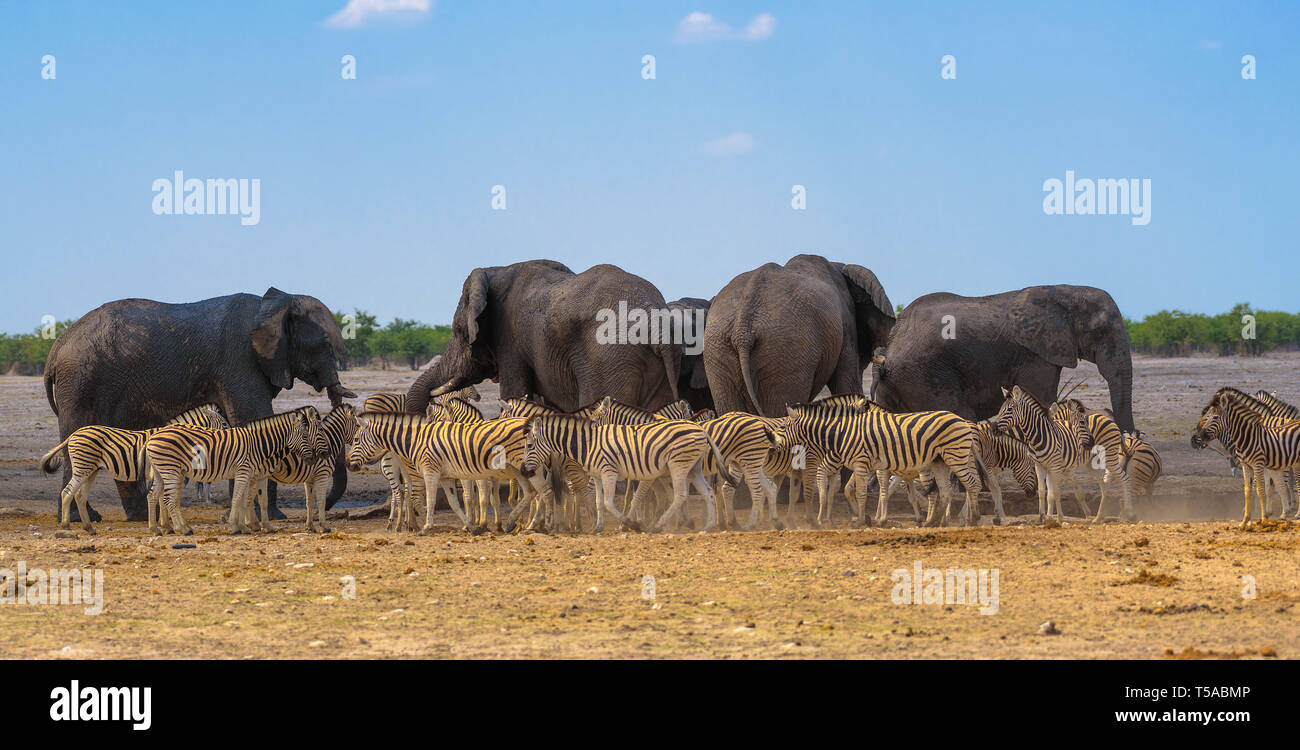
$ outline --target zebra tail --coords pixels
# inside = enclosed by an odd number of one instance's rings
[[[48,452],[42,456],[39,465],[42,472],[46,474],[53,474],[62,466],[62,452],[71,436],[64,440]]]
[[[716,445],[710,436],[706,432],[705,436],[714,455],[715,460],[717,464],[719,473],[734,487],[740,487],[741,483],[729,472],[725,461]]]

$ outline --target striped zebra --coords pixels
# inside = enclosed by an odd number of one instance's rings
[[[619,512],[614,502],[617,479],[653,480],[666,472],[671,476],[674,494],[673,504],[649,530],[658,531],[669,518],[674,517],[685,501],[689,485],[693,485],[706,499],[706,531],[717,525],[715,498],[702,470],[704,456],[711,448],[716,451],[703,427],[685,420],[667,420],[639,426],[613,425],[599,426],[587,418],[570,415],[542,415],[528,419],[523,470],[539,493],[543,490],[546,467],[551,467],[552,485],[557,484],[554,469],[562,458],[576,462],[595,480],[597,495],[595,533],[603,532],[606,510],[626,528],[636,529],[638,524]]]
[[[1251,514],[1251,489],[1253,480],[1255,495],[1259,498],[1260,518],[1267,518],[1265,477],[1270,475],[1276,485],[1283,489],[1283,513],[1293,518],[1295,506],[1290,485],[1283,478],[1284,471],[1300,463],[1300,420],[1282,420],[1279,424],[1261,416],[1262,403],[1234,388],[1224,387],[1217,392],[1203,411],[1192,436],[1192,444],[1211,442],[1223,433],[1231,434],[1234,453],[1242,465],[1244,486],[1244,506],[1242,530],[1249,525]]]
[[[499,481],[495,479],[481,479],[476,481],[460,480],[462,496],[465,500],[466,513],[473,527],[487,525],[486,512],[489,502],[496,512],[499,508]],[[428,410],[428,421],[449,421],[467,423],[478,423],[486,420],[479,409],[467,401],[457,398],[448,398],[444,396],[438,401],[430,403]],[[519,486],[515,480],[510,480],[507,502],[513,510],[519,498]],[[472,489],[477,491],[478,502],[471,505]],[[495,530],[501,531],[500,519],[494,516]]]
[[[1002,388],[1005,400],[998,413],[990,421],[994,431],[1003,434],[1010,434],[1025,443],[1036,465],[1040,523],[1055,511],[1057,523],[1063,520],[1060,493],[1065,478],[1087,459],[1089,436],[1083,424],[1084,418],[1071,404],[1059,409],[1055,415],[1032,394],[1016,385],[1009,392]],[[1082,506],[1085,518],[1090,514],[1081,496],[1075,496]]]
[[[340,404],[324,416],[321,420],[314,461],[308,462],[301,453],[293,452],[285,453],[269,479],[283,485],[302,484],[305,495],[307,531],[330,532],[326,524],[324,499],[329,487],[334,467],[346,458],[348,446],[352,441],[359,426],[355,414],[355,407],[349,404]],[[266,492],[267,479],[258,483],[258,505],[266,507],[261,494]],[[255,523],[255,519],[246,518],[245,523]],[[245,507],[251,510],[251,503]],[[313,508],[316,515],[313,519]]]
[[[1153,500],[1153,485],[1162,472],[1162,462],[1158,453],[1141,432],[1123,433],[1123,449],[1125,456],[1125,470],[1129,478],[1134,496],[1144,495],[1149,503]]]
[[[1225,456],[1229,463],[1234,478],[1241,469],[1244,478],[1250,478],[1251,472],[1243,468],[1236,450],[1232,434],[1225,430],[1219,430],[1212,440],[1202,442],[1194,432],[1191,442],[1194,449],[1201,449],[1217,446],[1216,451]],[[1280,473],[1284,483],[1279,485],[1274,474],[1266,472],[1264,477],[1265,493],[1265,501],[1271,509],[1271,499],[1277,497],[1285,515],[1288,503],[1284,487],[1290,486],[1294,495],[1296,487],[1292,480],[1296,472],[1293,467]],[[1289,420],[1281,416],[1275,416],[1279,409],[1255,397],[1248,396],[1243,393],[1240,398],[1242,405],[1259,415],[1261,425],[1266,428],[1275,428],[1284,426]]]
[[[464,405],[452,407],[467,418],[454,421],[472,421],[468,418],[469,410],[477,413],[481,422],[482,414],[469,402],[481,400],[481,396],[475,387],[471,385],[437,397],[431,400],[426,410],[426,419],[448,419],[445,411],[447,404],[455,401]],[[404,480],[401,468],[396,457],[390,455],[383,458],[380,463],[380,470],[390,487],[389,505],[390,509],[390,525],[394,522],[398,509],[403,501]],[[388,392],[369,395],[363,402],[362,411],[369,412],[406,413],[405,392]]]
[[[415,415],[363,412],[357,416],[360,426],[348,458],[349,467],[355,471],[389,453],[397,455],[408,469],[409,491],[405,493],[399,526],[403,521],[409,527],[412,517],[412,496],[425,498],[425,522],[420,534],[432,533],[435,491],[445,480],[522,479],[519,468],[523,461],[526,418],[513,418],[490,420],[478,423],[428,422]],[[451,492],[448,496],[451,506],[461,523],[475,534],[487,529],[485,524],[472,524]],[[530,487],[520,481],[524,497],[517,511],[534,500]]]
[[[1300,419],[1300,409],[1277,397],[1276,391],[1259,390],[1255,395],[1255,399],[1261,403],[1266,410],[1267,415],[1281,420]],[[1291,489],[1291,496],[1294,498],[1300,495],[1300,473],[1293,468],[1285,471],[1285,478]],[[1282,495],[1283,491],[1275,487],[1275,494]],[[1266,425],[1276,423],[1271,423],[1266,420]]]
[[[705,408],[698,411],[693,412],[689,419],[694,422],[701,423],[717,418],[717,414],[715,410],[711,408]]]
[[[721,493],[723,502],[718,512],[720,528],[725,529],[734,526],[734,509],[732,505],[735,491],[734,479],[728,470],[732,467],[739,468],[754,500],[749,528],[753,528],[757,523],[764,497],[768,498],[773,519],[781,529],[776,517],[776,489],[762,471],[772,447],[772,430],[766,419],[741,412],[734,412],[700,424],[717,449],[717,454],[710,452],[705,454],[702,470],[706,477],[717,476],[720,484],[715,489],[715,496]],[[669,419],[669,414],[680,414],[690,409],[683,400],[653,412],[626,405],[607,396],[591,417],[591,421],[599,426],[614,424],[631,426],[651,424]],[[651,485],[643,483],[632,500],[631,507],[640,508],[642,498],[647,491],[656,490],[666,481],[661,477]],[[726,466],[719,466],[715,456],[719,455]],[[625,500],[623,513],[627,513],[628,505]]]
[[[149,530],[159,534],[163,531],[158,525],[159,508],[164,505],[178,534],[192,534],[182,517],[177,499],[182,480],[187,477],[199,481],[234,480],[229,521],[232,534],[250,532],[246,519],[250,517],[247,506],[249,491],[272,474],[289,453],[296,453],[307,463],[314,463],[323,441],[320,436],[321,418],[315,407],[306,406],[214,432],[186,426],[171,426],[158,429],[146,439],[145,452],[157,484],[148,497]],[[265,495],[261,495],[261,515],[270,531]],[[260,529],[263,521],[253,517],[253,527]]]
[[[581,532],[583,510],[594,507],[595,494],[591,479],[578,463],[569,459],[563,459],[561,472],[564,482],[562,497],[555,497],[561,508],[561,515],[554,520],[556,530]],[[507,418],[563,415],[565,412],[532,399],[515,397],[503,400],[501,418]],[[589,418],[601,404],[597,402],[572,413],[576,416]]]
[[[999,433],[993,427],[988,419],[976,423],[980,444],[981,456],[989,476],[987,486],[993,498],[996,517],[995,523],[1000,525],[1005,519],[1001,496],[1001,490],[995,475],[1004,470],[1010,470],[1016,482],[1027,495],[1036,494],[1038,485],[1033,459],[1025,443],[1008,435]]]
[[[53,474],[62,466],[65,448],[72,470],[71,479],[62,490],[59,518],[62,529],[70,528],[70,507],[75,499],[85,531],[94,533],[87,507],[89,493],[99,472],[107,471],[114,480],[124,482],[143,482],[149,475],[145,453],[146,439],[160,428],[134,430],[92,425],[78,429],[41,457],[39,464],[42,473]],[[228,424],[215,405],[207,404],[187,411],[168,421],[166,425],[187,425],[212,430],[226,429]]]
[[[1123,433],[1108,410],[1089,410],[1077,399],[1067,398],[1054,403],[1048,410],[1055,414],[1062,409],[1068,409],[1075,413],[1082,413],[1090,447],[1090,458],[1086,463],[1087,472],[1098,478],[1101,493],[1098,507],[1093,522],[1102,521],[1107,495],[1113,480],[1118,480],[1122,494],[1121,518],[1135,522],[1136,516],[1132,503],[1131,483],[1124,468],[1125,458]],[[1075,496],[1082,496],[1073,473],[1069,478],[1075,482]]]
[[[819,487],[824,487],[827,471],[844,467],[853,471],[859,499],[858,525],[867,525],[866,487],[871,473],[881,469],[905,477],[927,470],[942,475],[940,490],[945,488],[948,472],[955,474],[966,491],[967,501],[963,513],[969,524],[978,523],[978,498],[986,473],[979,455],[977,434],[973,424],[950,412],[938,411],[893,414],[881,408],[869,408],[865,411],[812,404],[786,406],[790,419],[776,435],[776,445],[803,445],[810,465],[815,465]],[[930,527],[939,524],[940,516],[932,495],[925,524]],[[822,510],[828,510],[824,490]]]

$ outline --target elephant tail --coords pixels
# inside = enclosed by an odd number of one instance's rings
[[[53,412],[58,416],[58,409],[55,401],[54,394],[55,376],[53,366],[47,366],[43,375],[45,389],[48,402]]]
[[[345,492],[347,484],[347,466],[341,455],[340,459],[336,462],[333,474],[333,483],[325,499],[325,506],[327,510],[333,507]]]
[[[70,437],[69,437],[43,455],[39,463],[40,470],[46,474],[54,474],[61,466],[63,461],[62,457],[63,451],[67,444]]]
[[[678,371],[680,368],[680,356],[675,366],[673,357],[674,351],[673,347],[668,345],[661,345],[657,347],[660,358],[664,365],[666,378],[672,397],[672,401],[676,402],[680,397],[677,387],[678,381]]]
[[[750,357],[751,344],[747,341],[736,347],[742,376],[749,397],[752,403],[755,414],[767,416],[773,415],[763,415],[760,401],[754,380]]]

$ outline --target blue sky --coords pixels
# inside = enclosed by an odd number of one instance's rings
[[[580,2],[353,0],[357,8],[411,3],[429,8],[334,17],[350,0],[305,2],[7,2],[0,5],[0,251],[9,262],[0,331],[29,331],[47,314],[63,320],[123,296],[185,301],[272,286],[316,295],[329,306],[435,322],[448,321],[471,268],[548,256],[577,269],[612,262],[657,284],[666,298],[713,295],[737,273],[805,251],[873,268],[896,304],[939,290],[975,295],[1046,283],[1092,284],[1109,290],[1129,318],[1168,308],[1217,313],[1247,299],[1258,307],[1297,311],[1300,148],[1300,7],[1293,3],[1039,3]],[[179,169],[192,177],[261,179],[261,223],[245,227],[233,216],[155,216],[151,184]],[[1151,223],[1134,227],[1126,216],[1049,216],[1043,212],[1043,182],[1070,170],[1082,177],[1152,179]],[[507,187],[507,211],[491,210],[492,186]],[[807,188],[807,210],[791,210],[791,186]],[[957,79],[940,78],[942,56],[956,56]],[[1255,55],[1258,78],[1243,81],[1241,57]],[[357,80],[341,78],[341,57],[356,57]],[[656,80],[640,77],[644,54],[656,56]],[[56,57],[56,79],[40,77],[45,54]]]

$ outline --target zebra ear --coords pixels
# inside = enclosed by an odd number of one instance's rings
[[[1009,391],[1004,387],[1000,388],[1004,398],[1004,399],[1008,398],[1011,395]]]

